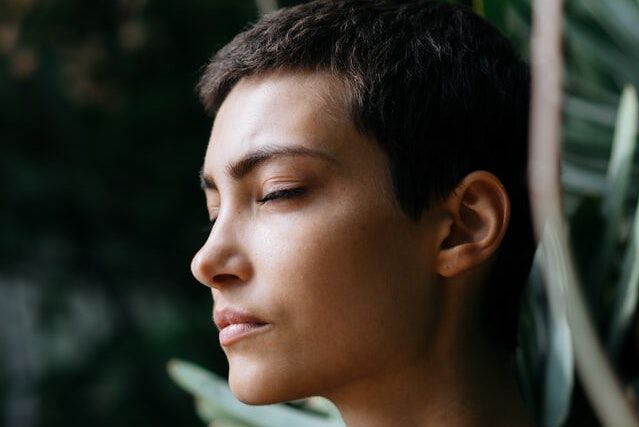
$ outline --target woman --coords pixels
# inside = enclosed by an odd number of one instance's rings
[[[215,119],[201,174],[212,229],[208,240],[192,261],[195,278],[213,290],[214,320],[220,331],[220,342],[229,360],[229,383],[234,394],[245,403],[264,404],[322,395],[336,404],[348,426],[532,425],[517,388],[512,364],[519,295],[529,268],[533,245],[525,182],[528,88],[528,72],[507,41],[493,28],[465,8],[431,2],[400,4],[390,1],[341,0],[312,2],[268,15],[218,52],[209,64],[199,84],[200,96]]]

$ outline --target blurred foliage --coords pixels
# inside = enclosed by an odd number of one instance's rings
[[[639,281],[639,258],[637,252],[637,240],[639,236],[639,211],[633,206],[628,213],[633,216],[632,228],[622,243],[618,233],[610,230],[618,230],[625,210],[625,202],[636,145],[638,110],[636,90],[630,86],[624,90],[619,109],[609,164],[605,180],[607,191],[597,197],[584,196],[571,219],[573,241],[587,238],[594,242],[590,249],[574,245],[583,272],[587,263],[593,263],[614,273],[603,283],[615,297],[608,312],[591,310],[596,326],[608,325],[600,331],[600,338],[608,347],[608,354],[616,364],[629,393],[632,389],[631,384],[636,376],[636,351],[633,347],[634,336],[631,332],[634,327]],[[571,400],[575,387],[574,352],[566,316],[566,308],[558,305],[559,298],[547,299],[541,271],[549,268],[542,263],[544,247],[542,243],[535,262],[523,304],[520,328],[520,347],[517,354],[523,391],[540,425],[547,426],[576,425],[597,425],[589,407],[584,403],[581,388],[576,388],[577,398],[571,406]],[[624,365],[619,363],[622,355],[629,359],[633,372],[623,372]],[[601,300],[596,298],[589,291],[591,307],[601,306]],[[619,269],[612,265],[617,256],[621,261]],[[594,227],[602,227],[604,233],[592,233]],[[592,290],[585,285],[585,291]]]
[[[636,247],[637,231],[637,166],[635,150],[637,135],[637,101],[635,89],[639,83],[639,33],[633,23],[639,22],[639,4],[633,1],[568,0],[565,6],[564,29],[564,56],[565,60],[562,180],[564,189],[565,209],[570,223],[572,244],[583,287],[596,326],[627,392],[634,394],[632,384],[636,382],[638,353],[636,308],[639,264]],[[548,303],[540,276],[533,271],[523,310],[520,334],[522,346],[519,355],[523,386],[541,426],[594,426],[599,424],[584,396],[578,377],[574,378],[574,359],[565,317],[559,309]],[[530,33],[530,0],[510,0],[505,10],[505,28],[527,56]]]
[[[154,0],[83,1],[5,0],[0,3],[0,219],[0,332],[1,424],[9,426],[41,426],[192,425],[197,423],[189,398],[178,390],[166,375],[164,367],[170,356],[188,357],[224,373],[226,366],[208,317],[211,302],[209,292],[195,282],[188,270],[191,256],[204,239],[207,220],[197,177],[211,122],[203,113],[193,89],[200,70],[216,46],[221,46],[258,15],[253,1],[198,0],[186,2]]]

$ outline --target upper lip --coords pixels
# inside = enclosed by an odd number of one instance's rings
[[[244,310],[227,307],[222,309],[216,310],[215,309],[213,319],[219,331],[232,324],[240,324],[244,323],[259,324],[263,324],[267,323]]]

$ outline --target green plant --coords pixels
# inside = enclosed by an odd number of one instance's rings
[[[569,219],[572,244],[583,286],[594,323],[618,371],[624,373],[623,383],[631,383],[637,367],[621,366],[621,354],[636,312],[639,261],[636,250],[636,177],[634,164],[637,126],[637,99],[633,86],[639,82],[639,67],[635,53],[639,44],[639,32],[627,29],[631,20],[639,16],[639,5],[631,1],[603,2],[586,0],[567,2],[564,23],[565,68],[562,178],[565,212]],[[591,425],[593,417],[581,399],[571,405],[573,390],[580,397],[580,387],[576,388],[573,371],[574,357],[570,333],[562,307],[548,306],[540,274],[532,273],[530,289],[525,299],[521,325],[521,348],[519,356],[523,388],[540,424],[549,426],[572,425]],[[530,3],[526,0],[510,2],[505,13],[507,29],[526,51],[530,32]],[[619,92],[623,93],[617,114],[615,110]]]
[[[637,247],[639,216],[636,209],[628,211],[625,200],[636,142],[637,114],[637,97],[633,87],[627,87],[622,96],[610,162],[605,181],[608,191],[596,196],[590,195],[582,197],[572,217],[573,233],[590,234],[596,218],[605,231],[598,236],[596,249],[599,257],[589,261],[599,263],[613,271],[614,275],[607,284],[614,295],[611,307],[594,319],[596,324],[607,325],[602,338],[607,342],[611,357],[618,359],[622,343],[626,338],[636,309],[639,280],[639,259],[637,255]],[[518,359],[524,392],[540,425],[549,426],[562,426],[569,415],[570,400],[574,385],[574,358],[570,332],[565,315],[561,308],[548,303],[540,270],[546,268],[538,255],[535,261],[527,293],[524,298],[520,328],[520,346]],[[618,248],[620,241],[618,234],[610,230],[619,230],[620,223],[628,213],[633,216],[632,227],[623,238],[625,244]],[[619,267],[611,268],[613,251],[624,260]],[[606,260],[602,260],[602,248],[610,247]]]

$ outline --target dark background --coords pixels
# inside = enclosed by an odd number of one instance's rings
[[[211,124],[200,107],[193,88],[201,68],[213,52],[259,15],[253,1],[191,0],[187,1],[153,0],[0,0],[0,403],[0,424],[10,426],[58,426],[201,425],[193,409],[192,398],[169,379],[164,366],[172,356],[192,360],[225,375],[226,367],[210,317],[211,294],[191,277],[189,266],[192,255],[205,239],[206,213],[197,177]]]

